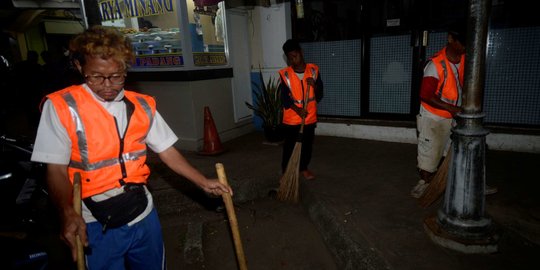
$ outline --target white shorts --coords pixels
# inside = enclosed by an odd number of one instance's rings
[[[440,161],[443,155],[447,151],[450,144],[450,138],[453,119],[442,118],[427,111],[423,110],[417,116],[418,145],[417,160],[418,164],[417,165],[419,169],[431,172],[436,172]]]

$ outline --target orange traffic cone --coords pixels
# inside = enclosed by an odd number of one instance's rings
[[[212,115],[208,106],[204,107],[204,143],[203,150],[198,153],[204,155],[217,155],[222,153],[225,151],[222,146],[219,136],[216,129]]]

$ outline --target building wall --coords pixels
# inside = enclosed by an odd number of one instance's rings
[[[185,82],[139,82],[133,83],[133,89],[142,93],[154,96],[157,102],[157,109],[171,128],[179,138],[176,146],[181,149],[193,151],[200,150],[204,142],[204,109],[207,105],[209,108],[221,141],[224,142],[250,132],[254,129],[249,120],[235,122],[233,110],[231,78]]]
[[[254,72],[259,72],[259,66],[262,70],[265,81],[271,76],[277,76],[277,71],[286,66],[286,60],[282,50],[283,42],[292,37],[291,30],[290,2],[283,2],[285,3],[275,4],[270,7],[255,7],[252,13],[253,31],[251,35],[252,57],[252,67]]]
[[[290,32],[291,27],[290,20],[287,22],[286,18],[290,18],[290,5],[283,4],[283,7],[272,6],[268,8],[260,7],[256,8],[253,13],[254,31],[253,37],[256,39],[250,43],[253,47],[253,60],[258,62],[253,62],[255,72],[258,63],[262,62],[263,74],[266,81],[269,76],[275,76],[278,69],[285,65],[281,45],[287,38],[291,37]],[[372,123],[368,125],[351,123],[351,121],[341,121],[338,120],[327,123],[323,122],[319,124],[315,132],[319,135],[338,136],[365,139],[407,143],[416,143],[416,131],[414,128],[385,126],[379,126]],[[540,153],[540,136],[536,135],[518,134],[509,134],[501,132],[489,134],[486,139],[490,149],[499,150]],[[311,52],[312,54],[316,55],[320,52]],[[343,67],[339,66],[336,68],[340,69]]]
[[[204,107],[209,108],[219,136],[222,142],[238,137],[254,130],[251,118],[244,104],[250,96],[250,83],[249,72],[250,68],[249,51],[250,46],[247,31],[243,31],[246,27],[245,13],[240,10],[232,11],[226,15],[235,17],[227,19],[227,34],[230,39],[229,63],[233,69],[234,78],[230,78],[190,81],[163,81],[153,82],[143,81],[134,83],[134,89],[155,97],[158,104],[158,110],[179,138],[176,146],[181,149],[194,151],[201,150],[204,145],[204,132],[205,128],[204,113]],[[239,48],[249,48],[245,51],[240,51]]]

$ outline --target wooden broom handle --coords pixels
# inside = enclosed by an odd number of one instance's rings
[[[80,173],[76,172],[74,176],[73,189],[73,205],[75,212],[79,215],[81,215],[81,178]],[[85,270],[84,253],[83,245],[82,243],[79,235],[76,236],[77,259],[77,270]]]
[[[311,85],[307,84],[307,89],[306,93],[303,98],[303,104],[302,109],[307,109],[307,103],[309,99],[309,94],[310,86]],[[307,115],[305,116],[303,116],[302,119],[301,125],[299,133],[303,133],[303,131],[305,123],[305,119]]]
[[[238,224],[231,196],[229,193],[223,193],[222,197],[225,204],[228,217],[233,237],[239,268],[242,270],[247,270],[247,266],[244,253],[239,231]],[[217,162],[215,166],[220,184],[228,185],[226,176],[223,164]]]

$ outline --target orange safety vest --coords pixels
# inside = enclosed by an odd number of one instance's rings
[[[72,143],[71,148],[71,158],[68,168],[68,175],[72,184],[76,171],[81,174],[82,199],[122,186],[126,183],[146,183],[150,172],[146,162],[146,148],[145,139],[152,123],[156,110],[155,100],[148,96],[129,91],[124,91],[126,106],[128,113],[128,122],[123,140],[119,134],[115,118],[95,100],[93,96],[80,85],[75,85],[51,94],[47,96],[54,106],[60,121],[66,130]]]
[[[317,65],[307,63],[303,78],[301,81],[296,75],[292,67],[290,66],[279,71],[282,81],[290,88],[291,96],[294,102],[294,106],[303,107],[305,97],[304,92],[307,87],[307,78],[312,77],[315,81],[319,69]],[[313,87],[309,87],[308,99],[307,102],[306,109],[308,113],[305,119],[305,124],[312,124],[317,122],[317,106]],[[302,118],[293,110],[289,108],[284,108],[282,123],[290,125],[298,125],[302,123]]]
[[[454,105],[458,105],[459,94],[458,85],[456,81],[454,73],[451,67],[452,63],[450,63],[446,56],[446,48],[444,48],[434,55],[431,59],[437,71],[439,79],[435,95],[445,102]],[[448,111],[436,108],[421,100],[421,104],[429,111],[439,116],[446,118],[452,118],[452,114]],[[465,55],[461,56],[460,64],[458,71],[459,85],[463,87],[464,77]]]

